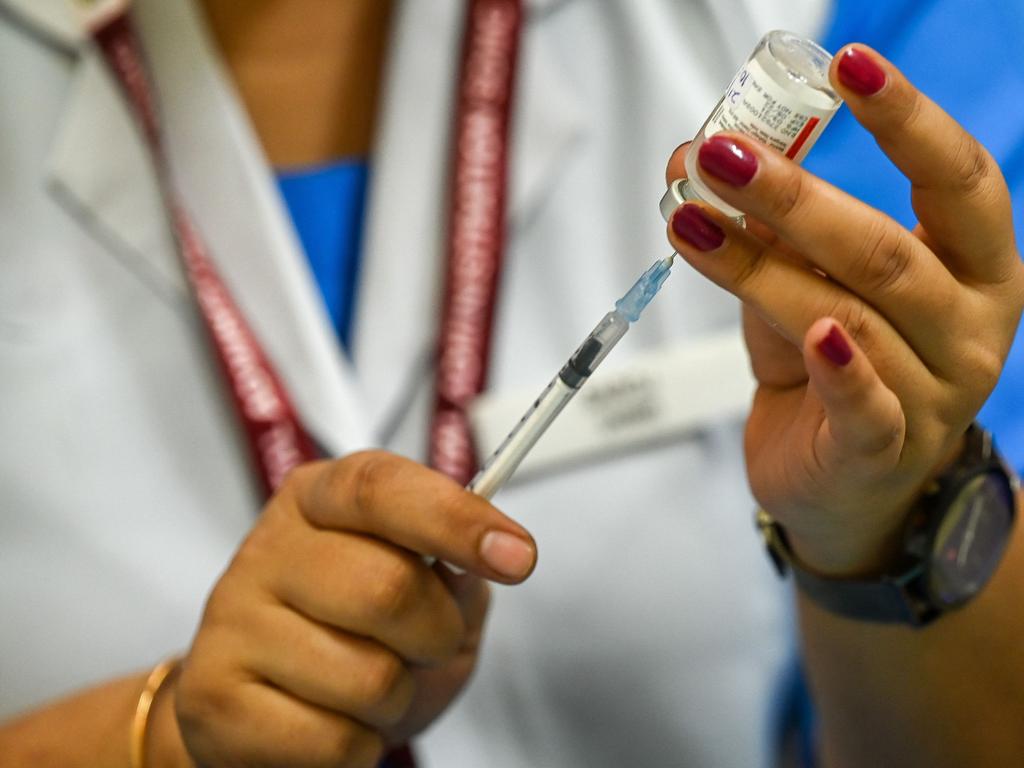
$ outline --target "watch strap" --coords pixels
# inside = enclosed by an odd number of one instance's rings
[[[926,624],[934,615],[923,606],[918,607],[900,583],[885,577],[877,581],[837,580],[826,579],[802,569],[794,569],[794,578],[801,590],[816,603],[833,613],[862,621],[919,625]]]
[[[917,574],[913,573],[897,578],[885,576],[875,580],[835,579],[820,576],[807,569],[793,554],[783,529],[763,509],[757,512],[757,523],[773,561],[781,576],[791,570],[799,589],[813,601],[830,612],[849,618],[870,622],[922,625],[934,618],[931,611],[914,599],[904,586]]]

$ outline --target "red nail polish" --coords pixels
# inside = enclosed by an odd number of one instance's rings
[[[672,228],[676,235],[689,244],[701,251],[711,251],[717,249],[724,243],[725,233],[698,205],[687,203],[677,210],[672,219]]]
[[[837,326],[833,324],[829,332],[817,345],[817,349],[824,357],[837,366],[844,367],[852,360],[853,352],[849,344]]]
[[[874,61],[870,54],[857,48],[848,48],[841,58],[837,70],[839,81],[847,87],[861,95],[868,96],[875,94],[886,84],[887,77],[885,72],[878,63]]]
[[[715,177],[733,186],[742,187],[749,183],[757,171],[758,165],[756,156],[733,140],[723,136],[712,136],[699,147],[698,159],[701,169]]]

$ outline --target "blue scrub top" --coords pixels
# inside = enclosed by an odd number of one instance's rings
[[[278,172],[278,185],[289,210],[331,320],[343,347],[347,350],[349,345],[361,246],[365,205],[369,174],[367,162],[361,159],[350,159],[319,167]]]

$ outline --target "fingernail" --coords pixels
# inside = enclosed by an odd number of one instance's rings
[[[675,211],[672,220],[672,228],[675,234],[689,244],[701,251],[711,251],[720,247],[725,239],[725,233],[703,210],[700,206],[690,203],[686,203]]]
[[[533,566],[535,555],[534,547],[517,536],[499,531],[490,531],[483,537],[480,547],[480,554],[485,563],[495,571],[508,578],[515,579],[525,576]]]
[[[857,48],[848,48],[841,58],[837,70],[839,79],[842,84],[861,95],[868,96],[875,94],[886,84],[887,77],[885,72],[878,63],[874,61],[870,54]]]
[[[817,344],[817,348],[822,355],[837,366],[844,367],[852,361],[853,351],[836,324],[832,326],[828,334]]]
[[[701,168],[721,180],[733,186],[742,187],[749,183],[757,171],[758,163],[755,155],[731,139],[723,136],[713,136],[702,144],[699,150],[698,158]]]

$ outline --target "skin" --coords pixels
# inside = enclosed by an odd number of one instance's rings
[[[525,579],[535,563],[535,546],[527,533],[486,502],[437,473],[387,453],[370,452],[297,470],[268,507],[211,596],[201,626],[177,684],[175,709],[190,754],[203,765],[230,764],[242,757],[245,765],[375,765],[386,745],[400,743],[421,730],[444,709],[469,676],[474,663],[488,601],[487,585],[474,575],[456,576],[442,564],[428,565],[421,556],[436,557],[479,576],[510,584]]]
[[[343,158],[368,156],[372,148],[374,127],[393,4],[388,0],[346,0],[342,3],[319,0],[260,0],[245,2],[234,0],[201,0],[210,31],[272,167],[281,168],[311,166]]]
[[[746,430],[746,460],[756,499],[787,529],[795,554],[811,571],[838,577],[878,575],[890,561],[908,508],[923,487],[960,447],[963,433],[996,383],[1024,305],[1024,273],[1014,236],[1009,195],[1001,173],[987,151],[877,53],[858,45],[886,70],[887,84],[869,98],[845,88],[833,68],[831,79],[855,116],[912,184],[913,205],[920,222],[913,232],[806,172],[776,152],[744,137],[725,134],[757,158],[758,170],[749,184],[737,188],[707,173],[701,175],[724,200],[749,214],[749,230],[739,230],[711,207],[701,206],[727,235],[722,247],[701,253],[668,229],[671,242],[693,267],[744,301],[744,332],[759,385]],[[1014,765],[1024,761],[1024,667],[1014,662],[1024,641],[1024,537],[1018,524],[1004,561],[979,600],[923,630],[880,626],[833,617],[801,597],[799,611],[806,663],[820,715],[823,751],[828,767]],[[817,347],[837,325],[854,353],[848,366],[835,365]],[[685,145],[670,160],[668,178],[684,176]]]

